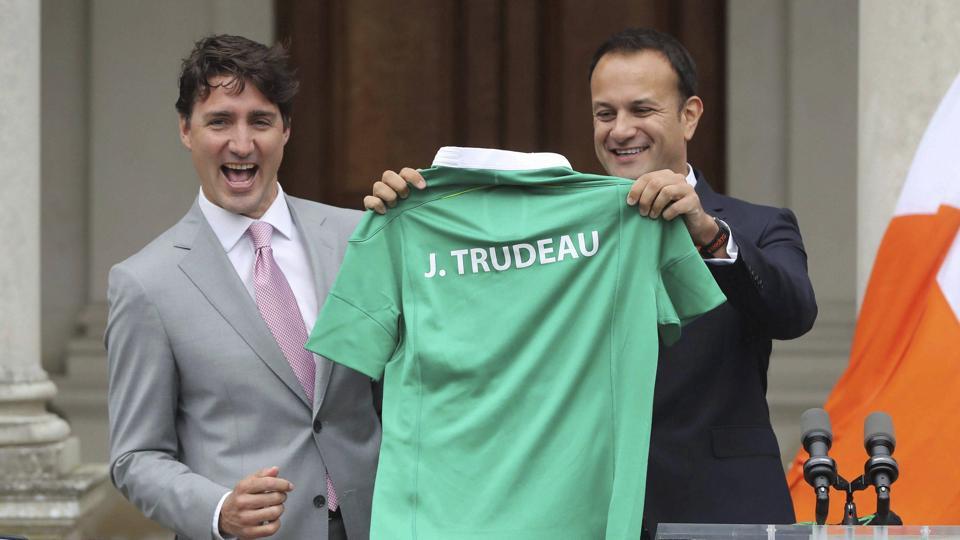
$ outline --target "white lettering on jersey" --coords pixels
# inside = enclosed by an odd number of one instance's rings
[[[501,272],[513,269],[522,269],[536,265],[547,265],[570,259],[588,258],[593,256],[599,251],[600,243],[599,232],[595,230],[590,233],[590,245],[588,250],[588,243],[585,233],[577,233],[577,242],[573,240],[572,235],[562,235],[557,239],[552,238],[538,239],[532,243],[524,242],[508,245],[485,247],[474,247],[451,250],[449,255],[456,259],[457,275],[485,273],[493,272]],[[440,268],[435,251],[428,254],[428,271],[423,274],[424,278],[444,277],[447,270]],[[470,264],[465,263],[468,256]]]
[[[592,231],[593,251],[588,251],[585,246],[584,233],[578,233],[578,236],[580,251],[585,257],[589,257],[594,255],[597,251],[599,247],[599,237],[597,231]]]
[[[478,267],[482,266],[485,273],[490,271],[486,261],[487,257],[487,250],[480,248],[473,248],[470,250],[472,267],[473,273],[479,273]]]
[[[572,239],[569,236],[565,235],[560,237],[560,245],[558,253],[557,262],[562,261],[566,257],[578,258],[579,256],[573,243]]]
[[[428,272],[424,273],[424,277],[429,279],[436,275],[436,253],[429,253],[429,268]]]
[[[491,263],[495,271],[503,271],[509,269],[511,265],[510,246],[501,246],[504,262],[502,263],[498,262],[497,257],[497,248],[490,248]]]
[[[533,246],[527,243],[513,244],[513,250],[515,258],[515,266],[519,269],[528,267],[532,265],[536,259],[536,252]],[[520,251],[521,249],[526,250],[528,258],[523,261]]]
[[[553,240],[548,238],[539,240],[537,242],[539,257],[539,263],[542,265],[556,262],[556,257],[549,256],[554,250],[552,246]]]
[[[457,262],[458,272],[459,276],[464,274],[464,266],[463,257],[467,254],[469,250],[465,249],[451,251],[451,256],[457,257]]]

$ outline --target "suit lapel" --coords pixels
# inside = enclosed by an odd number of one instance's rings
[[[280,348],[260,314],[256,305],[237,274],[212,230],[200,211],[199,206],[195,203],[181,223],[176,246],[190,251],[179,263],[180,268],[221,315],[269,368],[306,406],[311,407],[302,388]]]
[[[335,240],[325,226],[326,217],[304,207],[299,199],[287,197],[288,206],[295,226],[302,237],[314,278],[314,284],[319,305],[321,309],[336,276],[338,268],[334,251]],[[314,415],[319,409],[325,396],[333,368],[333,362],[316,354],[317,360],[315,384]],[[308,328],[308,334],[313,330]]]

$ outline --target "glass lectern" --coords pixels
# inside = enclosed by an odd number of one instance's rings
[[[954,539],[960,540],[960,526],[852,526],[830,525],[741,525],[719,524],[677,524],[663,523],[658,526],[656,536],[657,540],[724,540],[732,538],[739,540],[900,540]]]

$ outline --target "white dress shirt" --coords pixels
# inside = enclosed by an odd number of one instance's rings
[[[271,224],[274,229],[271,242],[274,257],[291,287],[308,333],[315,323],[319,308],[313,276],[306,249],[299,232],[293,223],[282,188],[277,184],[277,197],[259,220]],[[198,200],[199,208],[226,252],[227,256],[250,295],[255,299],[253,276],[256,254],[247,230],[255,220],[226,210],[208,201],[201,188]],[[215,510],[212,522],[212,538],[216,540],[230,540],[219,535],[219,515],[226,498],[232,491],[222,497]]]

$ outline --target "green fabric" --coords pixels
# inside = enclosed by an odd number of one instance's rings
[[[353,235],[338,278],[306,346],[310,350],[384,382],[382,447],[374,494],[371,539],[552,539],[639,538],[642,511],[659,331],[668,343],[679,336],[679,326],[725,301],[681,223],[646,219],[624,203],[630,181],[555,168],[523,171],[498,171],[436,167],[422,171],[430,189],[415,192],[382,217],[369,211]],[[436,273],[430,278],[430,253],[436,254]]]

